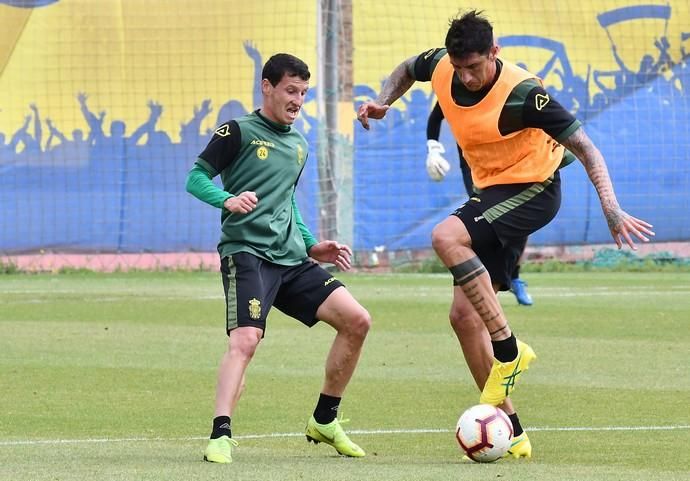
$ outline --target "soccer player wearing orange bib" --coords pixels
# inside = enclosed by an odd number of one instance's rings
[[[593,144],[578,121],[544,90],[539,79],[525,70],[498,58],[499,47],[495,44],[492,25],[481,13],[473,10],[451,21],[444,48],[429,50],[402,63],[389,75],[377,100],[361,104],[356,115],[365,129],[369,129],[369,119],[382,119],[391,104],[405,93],[415,81],[430,81],[452,132],[468,163],[477,193],[433,229],[432,242],[435,251],[453,276],[453,300],[449,316],[469,368],[481,392],[480,402],[499,406],[510,416],[516,436],[509,452],[513,457],[531,457],[531,444],[521,426],[509,396],[516,382],[536,356],[531,347],[515,338],[496,295],[498,291],[508,289],[511,273],[529,235],[549,223],[560,208],[560,169],[573,160],[572,153],[580,160],[597,192],[611,233],[619,248],[625,243],[635,250],[633,236],[646,243],[653,234],[650,224],[627,214],[618,204],[603,156]]]

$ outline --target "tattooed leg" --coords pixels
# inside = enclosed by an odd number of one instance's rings
[[[454,285],[461,289],[484,323],[492,341],[502,340],[510,337],[511,332],[497,297],[493,289],[488,273],[478,257],[475,255],[469,259],[459,264],[448,267],[453,276]]]

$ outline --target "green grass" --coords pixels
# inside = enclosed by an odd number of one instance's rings
[[[233,466],[216,466],[200,461],[210,427],[217,364],[225,348],[222,292],[218,274],[172,272],[116,274],[0,275],[0,480],[40,480],[334,480],[690,480],[690,273],[527,273],[535,305],[530,308],[519,307],[510,293],[500,297],[515,333],[534,347],[539,357],[512,397],[535,449],[533,460],[501,461],[491,465],[463,464],[451,430],[463,409],[477,402],[478,396],[447,320],[451,289],[447,274],[350,275],[341,277],[375,319],[362,360],[341,406],[354,439],[369,452],[364,459],[340,459],[330,447],[307,444],[301,433],[316,400],[332,331],[323,324],[310,330],[275,311],[248,374],[247,388],[232,422],[239,443]]]

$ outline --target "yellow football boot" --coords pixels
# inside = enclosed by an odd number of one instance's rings
[[[528,369],[530,362],[536,359],[536,355],[530,346],[518,340],[517,342],[518,352],[516,359],[510,362],[502,363],[494,359],[490,373],[480,397],[480,403],[497,406],[503,402],[510,394],[514,389],[514,385],[520,377],[522,373]]]
[[[216,439],[210,439],[204,453],[204,460],[209,462],[220,463],[232,463],[232,448],[238,446],[237,441],[227,436],[222,436]]]
[[[532,452],[532,447],[529,439],[526,432],[522,431],[524,432],[512,440],[511,446],[508,451],[504,457],[512,457],[518,459],[523,457],[527,458],[531,458]]]
[[[365,456],[364,450],[350,440],[340,424],[348,421],[335,419],[331,422],[327,424],[320,424],[316,422],[313,416],[309,419],[306,428],[306,439],[316,444],[323,442],[335,448],[338,453],[345,456],[354,457],[361,457]]]

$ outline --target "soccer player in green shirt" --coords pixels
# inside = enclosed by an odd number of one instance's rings
[[[366,453],[345,434],[337,417],[338,406],[357,364],[371,321],[370,315],[353,297],[340,281],[310,259],[334,264],[341,270],[350,269],[352,252],[349,246],[330,240],[318,242],[304,224],[295,201],[295,188],[307,158],[308,146],[303,136],[292,127],[304,102],[309,85],[310,73],[306,64],[292,55],[281,53],[271,57],[263,67],[261,85],[263,104],[259,110],[220,125],[187,177],[186,191],[205,202],[221,209],[221,235],[218,249],[221,260],[221,272],[226,301],[226,331],[229,337],[229,346],[219,365],[212,433],[203,458],[209,462],[232,463],[232,448],[238,444],[232,437],[231,418],[244,386],[245,371],[265,333],[267,315],[272,306],[310,327],[321,319],[337,331],[326,361],[324,382],[315,410],[307,423],[306,438],[315,443],[323,442],[332,446],[342,455],[361,458]],[[224,188],[218,188],[211,180],[219,174]]]

